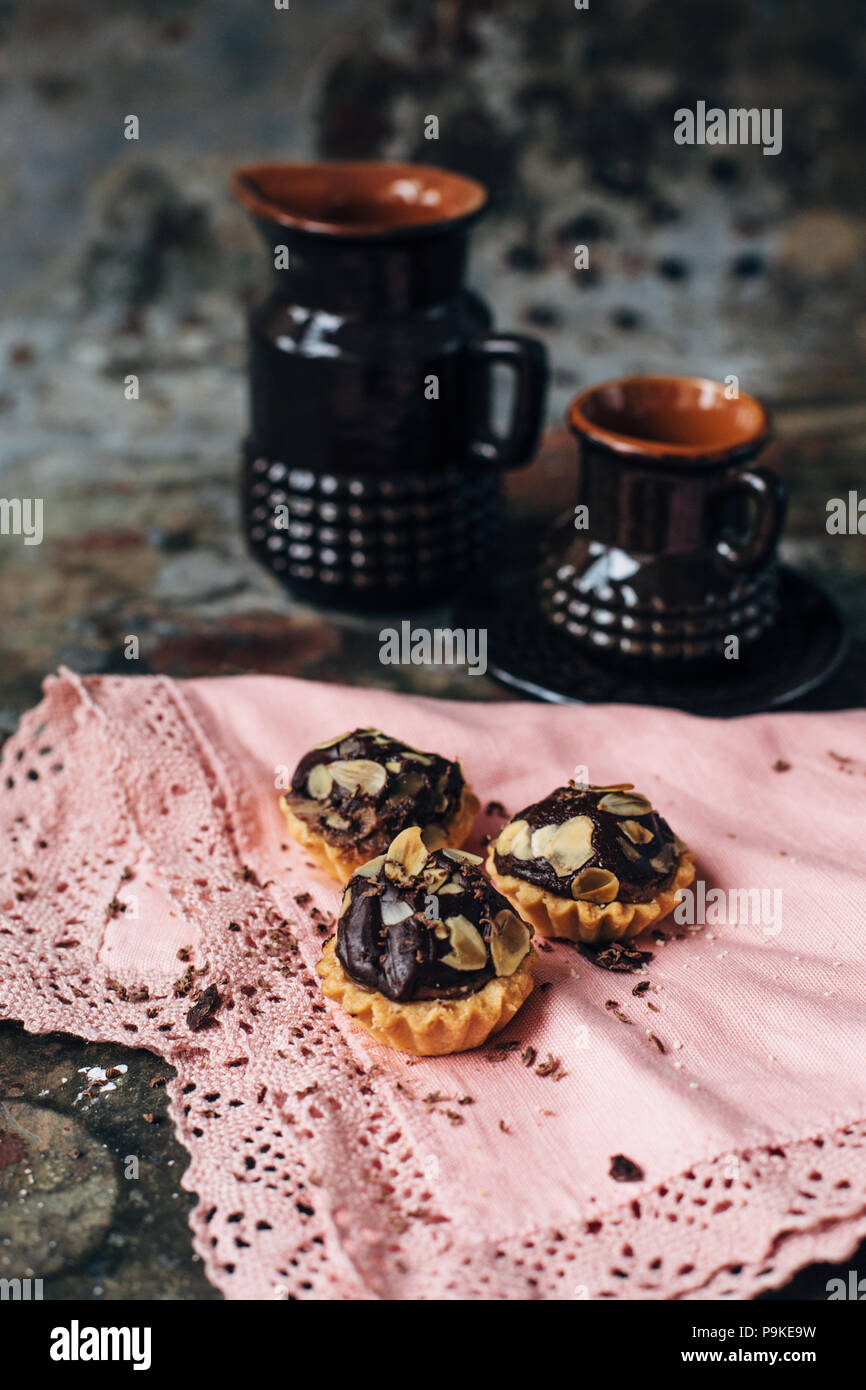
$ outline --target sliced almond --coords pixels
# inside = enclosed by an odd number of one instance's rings
[[[342,788],[351,792],[357,790],[374,797],[385,787],[386,775],[383,765],[368,759],[358,759],[354,760],[338,760],[328,765],[328,770],[336,783]]]
[[[423,878],[425,886],[430,893],[435,893],[449,880],[449,870],[440,867],[432,866],[423,871]]]
[[[659,853],[649,861],[651,866],[656,872],[661,873],[667,872],[672,868],[676,856],[673,844],[668,844]]]
[[[496,853],[502,856],[510,855],[523,860],[531,859],[533,855],[531,845],[531,833],[527,820],[519,819],[510,822],[503,828],[498,837],[495,844]]]
[[[399,833],[391,843],[387,852],[387,858],[403,865],[410,876],[415,876],[421,873],[428,859],[428,850],[423,841],[420,829],[416,826],[411,826]]]
[[[619,817],[631,817],[649,814],[652,810],[652,806],[648,800],[638,793],[627,794],[620,792],[611,792],[601,798],[598,804],[600,809]]]
[[[458,862],[464,861],[475,865],[479,865],[483,862],[482,857],[463,850],[450,848],[446,848],[443,853],[451,859]]]
[[[350,828],[350,821],[337,813],[329,813],[325,819],[325,824],[333,829],[342,830],[346,830]]]
[[[453,880],[443,885],[439,891],[440,895],[455,894],[459,893],[463,891],[463,887],[460,882]]]
[[[317,800],[325,800],[331,792],[333,781],[329,766],[322,763],[314,766],[307,777],[307,788],[310,796]]]
[[[376,857],[370,860],[355,870],[355,874],[367,878],[375,877],[380,871],[385,863],[386,857],[384,854]]]
[[[410,886],[412,880],[401,861],[386,857],[384,862],[383,873],[386,879],[394,885],[406,887]]]
[[[353,731],[347,731],[337,736],[317,744],[313,746],[315,751],[325,750],[335,746],[350,736]]]
[[[351,894],[348,888],[344,892],[338,916],[342,916],[347,909],[351,900]]]
[[[617,842],[622,852],[626,859],[633,863],[640,859],[640,853],[633,843],[621,836],[617,836]]]
[[[655,838],[653,831],[634,820],[628,819],[622,822],[620,828],[634,844],[647,844]]]
[[[494,927],[490,939],[490,950],[496,976],[511,976],[530,949],[530,933],[524,922],[511,909],[504,909],[498,913],[494,919]]]
[[[402,762],[391,760],[385,763],[386,770],[393,774],[397,774],[401,772],[402,768]]]
[[[395,804],[404,799],[414,798],[424,785],[424,776],[420,771],[402,771],[388,799],[390,804]]]
[[[570,785],[581,791],[589,791],[595,793],[600,793],[626,791],[633,789],[633,784],[628,783],[603,785],[573,782]]]
[[[431,823],[422,830],[422,839],[429,852],[431,852],[442,847],[447,841],[447,834],[443,827],[437,823]]]
[[[451,951],[442,958],[442,962],[459,971],[472,971],[482,969],[488,960],[485,944],[476,927],[465,916],[461,914],[446,919],[445,924],[448,929],[451,947]]]
[[[559,878],[569,875],[580,869],[593,855],[592,835],[594,822],[587,816],[575,816],[559,825],[542,827],[532,835],[531,846],[534,854],[547,860]]]
[[[425,765],[431,765],[433,761],[432,757],[418,752],[414,750],[404,749],[402,758],[419,762]]]
[[[613,873],[605,869],[592,867],[584,870],[572,883],[572,896],[577,900],[598,903],[608,903],[616,898],[619,888],[619,880]]]
[[[381,918],[384,926],[392,926],[400,923],[413,915],[413,911],[410,905],[401,901],[381,901]]]

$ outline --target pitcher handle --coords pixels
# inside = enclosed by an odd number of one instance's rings
[[[514,468],[526,463],[534,453],[542,426],[548,371],[546,350],[541,342],[529,336],[493,334],[470,342],[467,348],[470,368],[488,373],[494,364],[504,364],[514,375],[514,395],[508,431],[503,438],[494,435],[489,417],[481,426],[482,434],[469,444],[470,455],[490,465],[502,468]]]

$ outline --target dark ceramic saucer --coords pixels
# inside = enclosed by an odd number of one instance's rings
[[[675,663],[670,671],[610,664],[597,661],[545,620],[538,607],[532,570],[506,572],[497,592],[466,600],[458,620],[468,626],[488,627],[488,670],[491,677],[525,695],[550,702],[618,702],[670,707],[708,716],[737,716],[782,707],[800,699],[828,679],[838,667],[846,650],[844,622],[834,603],[816,584],[799,573],[781,566],[778,621],[754,646],[745,648],[739,660],[721,661],[711,669],[691,670],[687,663]]]

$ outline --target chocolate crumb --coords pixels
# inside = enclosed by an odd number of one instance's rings
[[[647,1000],[647,1008],[654,1012],[660,1012],[659,1007],[652,1002],[652,1001]]]
[[[149,1081],[149,1088],[153,1089],[159,1086],[164,1086],[167,1082],[168,1077],[162,1076],[156,1076]]]
[[[523,1065],[527,1067],[532,1067],[536,1060],[537,1055],[536,1051],[531,1045],[527,1045],[521,1055],[520,1060]]]
[[[121,914],[126,912],[128,908],[128,904],[123,902],[114,896],[107,906],[106,911],[106,920],[113,920]]]
[[[578,952],[598,968],[614,972],[635,973],[652,960],[653,956],[651,952],[641,951],[628,943],[616,942],[608,943],[599,949],[580,941],[577,945]]]
[[[790,763],[783,759],[779,758],[772,764],[772,769],[774,772],[781,773],[788,771],[791,767]]]
[[[158,1123],[158,1116],[153,1112],[147,1112],[142,1115],[143,1120],[149,1124],[154,1124]]]
[[[215,985],[210,985],[204,990],[199,999],[187,1012],[186,1021],[191,1031],[198,1031],[209,1023],[223,1002]]]
[[[534,1070],[536,1075],[543,1077],[548,1077],[554,1081],[558,1081],[569,1074],[563,1068],[561,1060],[550,1053],[549,1052],[544,1062],[539,1063]]]
[[[173,983],[173,993],[178,997],[183,997],[189,994],[193,985],[193,968],[189,964],[184,974]]]
[[[649,990],[650,986],[650,982],[648,980],[644,980],[637,983],[632,990],[632,994],[635,996],[640,996]]]
[[[536,938],[533,943],[536,948],[544,953],[552,953],[553,949],[549,942],[548,942],[542,938]]]
[[[445,1113],[452,1125],[462,1125],[464,1122],[464,1117],[457,1112],[452,1110],[446,1110]]]
[[[641,1167],[622,1153],[611,1157],[611,1167],[608,1175],[618,1182],[637,1182],[643,1179],[644,1173]]]
[[[484,815],[488,817],[495,816],[505,818],[507,813],[502,803],[497,800],[490,800],[487,804],[484,810]]]
[[[613,1000],[608,1000],[605,1004],[605,1009],[614,1015],[618,1020],[627,1024],[631,1024],[632,1022],[619,1006],[617,1001]]]
[[[305,891],[294,896],[294,900],[296,904],[302,907],[306,906],[312,899],[311,893]]]
[[[648,1033],[647,1037],[660,1054],[664,1054],[666,1050],[660,1039],[653,1033]]]
[[[499,1123],[499,1127],[500,1131],[506,1134],[510,1134],[511,1132],[510,1128],[504,1120],[500,1118]]]

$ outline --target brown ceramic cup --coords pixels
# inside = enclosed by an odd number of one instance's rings
[[[740,643],[756,642],[775,620],[777,605],[776,547],[784,524],[786,492],[775,472],[751,462],[770,438],[770,420],[761,402],[741,392],[731,399],[727,386],[704,378],[659,375],[623,378],[596,385],[578,395],[571,404],[567,421],[579,444],[578,496],[574,514],[557,525],[542,554],[539,597],[546,616],[583,646],[600,654],[647,661],[700,660],[733,655]]]

